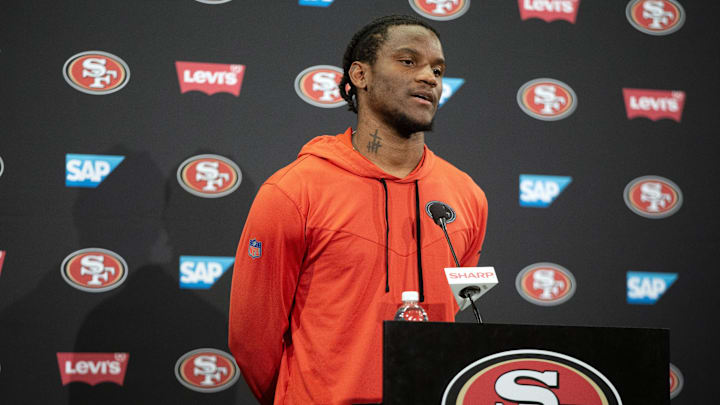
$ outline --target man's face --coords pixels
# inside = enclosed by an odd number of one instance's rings
[[[435,34],[423,27],[414,25],[401,25],[388,28],[387,38],[378,51],[375,63],[371,66],[367,84],[367,98],[365,106],[382,121],[396,129],[401,135],[408,136],[413,133],[431,130],[434,117],[442,91],[442,79],[445,69],[444,56],[440,42]]]

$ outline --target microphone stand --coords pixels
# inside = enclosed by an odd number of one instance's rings
[[[472,293],[480,291],[478,287],[467,287],[460,291],[459,295],[464,298],[469,299],[472,305],[474,315],[478,324],[484,324],[478,310],[472,297]],[[455,253],[446,228],[446,223],[447,219],[443,216],[438,219],[439,224],[444,232],[446,238],[452,254],[454,260],[457,267],[461,267]]]

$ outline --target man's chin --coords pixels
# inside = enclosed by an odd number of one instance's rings
[[[433,131],[434,117],[429,120],[420,120],[412,118],[400,113],[389,115],[388,120],[388,124],[395,128],[398,133],[405,138],[410,138],[414,133]]]

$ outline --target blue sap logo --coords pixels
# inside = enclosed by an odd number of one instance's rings
[[[335,1],[333,0],[298,0],[298,4],[302,6],[327,7]]]
[[[180,274],[180,287],[186,289],[209,289],[224,273],[228,269],[234,264],[234,257],[187,256],[180,256],[180,264],[179,268]]]
[[[519,190],[520,188],[519,202],[521,206],[532,207],[549,207],[554,200],[572,181],[572,177],[562,176],[527,175],[519,175]]]
[[[460,87],[464,84],[465,80],[461,78],[453,78],[445,77],[442,79],[443,85],[441,97],[439,101],[439,107],[443,105]]]
[[[633,304],[653,304],[668,290],[678,277],[677,273],[665,273],[635,272],[629,271],[627,274],[627,302]]]
[[[72,154],[66,154],[66,187],[82,187],[95,188],[124,160],[124,156],[98,155]]]

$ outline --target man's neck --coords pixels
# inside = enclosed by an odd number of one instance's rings
[[[397,131],[383,123],[370,119],[363,119],[359,117],[357,129],[353,136],[353,145],[357,151],[385,172],[399,178],[404,178],[415,169],[422,158],[424,147],[424,132],[415,133],[407,137],[400,135]]]

